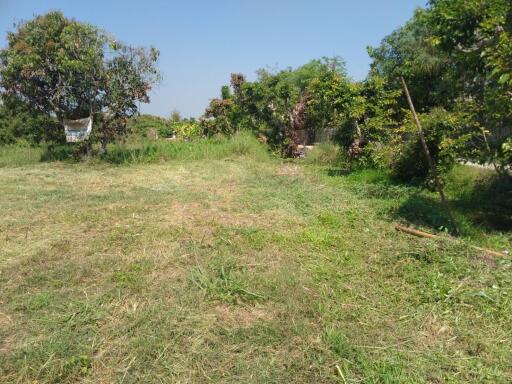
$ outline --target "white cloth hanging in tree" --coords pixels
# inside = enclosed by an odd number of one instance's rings
[[[92,127],[93,121],[92,116],[86,118],[75,120],[64,120],[63,123],[65,131],[66,141],[69,142],[81,142],[87,139],[92,131]]]

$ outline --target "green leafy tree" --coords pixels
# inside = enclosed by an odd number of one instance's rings
[[[345,78],[344,61],[339,58],[324,58],[320,60],[314,60],[294,70],[290,69],[272,72],[262,69],[257,72],[258,76],[257,80],[253,82],[247,82],[243,74],[231,74],[231,84],[232,94],[229,88],[223,86],[221,99],[213,102],[207,110],[206,117],[212,117],[212,112],[217,111],[224,112],[215,118],[220,123],[229,121],[232,131],[241,128],[250,129],[260,136],[272,146],[289,155],[295,152],[296,145],[299,141],[298,131],[307,132],[309,136],[314,137],[314,131],[326,128],[333,119],[331,115],[324,118],[320,112],[314,114],[314,108],[327,107],[327,99],[323,100],[320,96],[320,88],[326,85],[327,77],[331,74]],[[313,96],[310,89],[313,80],[317,80],[318,93]],[[318,94],[319,98],[311,98]],[[223,110],[218,107],[225,106]],[[323,77],[324,81],[318,79]]]
[[[67,18],[61,12],[51,12],[17,26],[16,31],[7,33],[8,47],[0,52],[0,84],[6,97],[16,97],[34,109],[42,113],[55,116],[58,120],[82,118],[94,113],[99,115],[97,119],[101,121],[96,137],[100,139],[103,147],[117,135],[126,133],[126,120],[135,114],[138,102],[148,102],[150,87],[160,79],[155,64],[160,53],[155,49],[134,48],[119,43],[102,31],[91,25]]]
[[[402,91],[391,86],[385,77],[370,73],[370,74],[360,86],[358,91],[351,101],[351,112],[358,121],[363,136],[372,141],[384,143],[389,142],[396,133],[396,127],[401,124],[403,117],[399,105],[400,98]]]
[[[202,122],[203,129],[208,136],[219,134],[224,134],[228,135],[234,133],[234,128],[232,116],[233,106],[233,100],[230,98],[223,99],[223,98],[211,100],[205,112]]]
[[[444,133],[458,150],[464,145],[464,149],[460,154],[462,158],[494,162],[500,155],[504,137],[498,134],[512,123],[511,63],[512,53],[511,35],[512,3],[507,0],[432,0],[425,9],[418,10],[410,21],[404,26],[385,38],[379,47],[368,49],[373,60],[372,72],[387,78],[388,82],[398,88],[397,80],[403,75],[406,79],[412,96],[418,110],[426,115],[435,108],[441,108],[455,117],[464,115],[463,124],[458,124],[456,119],[449,119],[458,127],[463,127],[464,135],[453,136],[454,129],[445,129]],[[402,98],[399,108],[406,109],[405,99]],[[461,137],[465,137],[462,142],[457,142]]]
[[[397,89],[401,89],[400,76],[405,77],[417,110],[421,112],[443,104],[448,104],[454,101],[460,91],[460,85],[456,84],[450,71],[450,64],[448,56],[439,50],[433,43],[427,10],[418,9],[411,20],[384,38],[379,47],[368,47],[368,52],[373,61],[371,65],[370,77],[375,76],[384,77],[389,85]],[[407,101],[402,98],[398,108],[408,108]]]
[[[353,95],[353,86],[344,75],[336,71],[332,71],[329,67],[325,66],[323,71],[310,80],[307,89],[309,96],[307,115],[307,125],[311,131],[322,131],[331,128],[335,128],[340,126],[344,120],[348,120],[354,117],[348,110],[349,104],[351,103]]]

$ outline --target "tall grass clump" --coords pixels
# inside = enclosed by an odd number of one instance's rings
[[[242,132],[231,137],[220,137],[204,139],[198,139],[190,141],[175,141],[133,142],[122,144],[114,144],[109,147],[107,153],[101,157],[104,161],[115,164],[130,164],[151,163],[160,161],[179,160],[199,160],[206,159],[213,160],[241,156],[259,160],[269,159],[269,154],[265,146],[258,141],[252,134],[246,132]]]
[[[345,168],[344,167],[348,166],[348,161],[347,157],[345,153],[340,147],[341,146],[335,144],[326,142],[327,143],[321,143],[315,146],[311,151],[307,153],[305,160],[305,164]]]
[[[43,146],[15,145],[7,145],[3,146],[0,146],[0,167],[15,167],[27,165],[32,164],[39,162],[42,156],[46,152],[46,148]]]
[[[106,154],[98,155],[98,148],[93,147],[92,160],[97,156],[102,161],[113,164],[141,164],[175,160],[200,160],[205,159],[214,160],[232,157],[246,157],[257,160],[266,160],[271,156],[265,145],[261,143],[249,132],[242,132],[230,137],[199,138],[188,141],[148,140],[144,138],[133,138],[125,142],[109,144]],[[40,162],[67,161],[76,161],[78,150],[76,146],[65,144],[54,145],[42,144],[37,146],[23,145],[12,145],[0,146],[0,167],[13,167],[34,164]]]

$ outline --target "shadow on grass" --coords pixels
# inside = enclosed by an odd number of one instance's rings
[[[505,232],[512,231],[512,215],[509,208],[505,209],[496,204],[496,201],[490,200],[485,200],[474,197],[470,199],[458,199],[450,200],[450,205],[463,232],[466,225],[477,226],[483,231],[488,233],[495,232]],[[392,215],[395,219],[402,219],[416,225],[427,226],[437,230],[447,230],[452,233],[453,228],[448,216],[440,201],[437,197],[426,196],[422,194],[418,193],[409,196]]]
[[[326,170],[327,175],[332,177],[339,176],[346,176],[352,173],[352,171],[348,169],[329,168],[329,169]]]
[[[512,180],[492,177],[487,179],[477,180],[470,189],[457,191],[452,185],[450,196],[450,204],[456,216],[463,221],[462,226],[466,225],[477,226],[485,232],[505,232],[512,231]],[[417,225],[429,226],[438,230],[451,229],[452,225],[437,195],[428,195],[424,193],[418,192],[408,196],[394,214],[397,218],[401,218]]]
[[[449,218],[440,202],[431,197],[425,196],[419,193],[411,194],[392,214],[393,219],[401,219],[418,226],[425,226],[433,228],[440,231],[447,230],[452,233],[453,229]]]
[[[63,161],[68,160],[73,158],[74,148],[68,145],[49,145],[46,149],[41,155],[40,162],[44,162]]]
[[[512,178],[503,178],[488,174],[473,174],[471,170],[461,168],[449,177],[446,188],[446,192],[451,206],[462,230],[477,227],[482,231],[487,233],[512,231]],[[341,169],[327,169],[327,176],[342,177],[348,186],[357,193],[367,198],[385,200],[397,200],[398,206],[389,214],[393,220],[404,220],[414,225],[428,227],[438,231],[453,231],[452,225],[440,201],[438,194],[430,192],[416,184],[406,183],[390,178],[386,171],[370,170],[358,170],[352,171]]]
[[[477,180],[471,190],[465,193],[461,193],[453,202],[454,207],[459,211],[468,215],[473,222],[483,227],[498,231],[512,231],[512,177],[499,177],[495,176],[490,178]]]

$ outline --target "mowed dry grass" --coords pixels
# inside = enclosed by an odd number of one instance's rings
[[[375,201],[354,193],[341,177],[332,178],[307,170],[301,165],[241,156],[220,160],[177,161],[159,164],[116,167],[98,164],[44,164],[0,169],[0,212],[0,383],[171,383],[208,382],[379,383],[510,382],[512,378],[511,263],[507,258],[497,263],[485,262],[466,245],[416,239],[394,232],[393,224]]]

